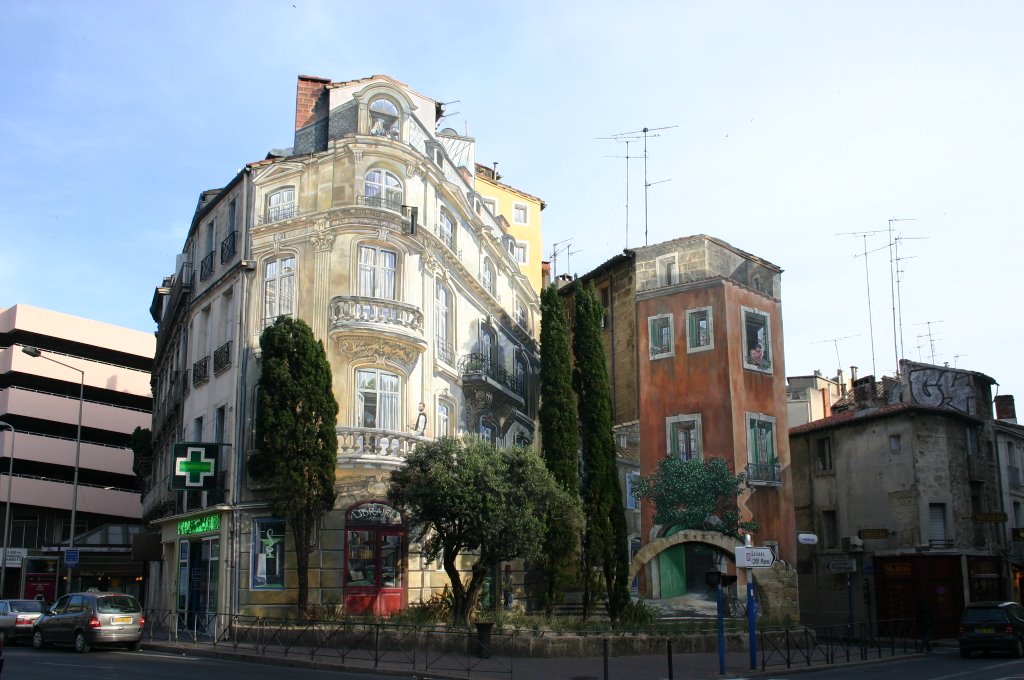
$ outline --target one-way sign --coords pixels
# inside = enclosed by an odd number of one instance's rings
[[[828,562],[827,567],[828,571],[835,573],[852,573],[857,571],[855,559],[840,559],[838,560],[832,560]]]
[[[771,567],[775,560],[775,554],[771,547],[737,547],[735,550],[735,563],[737,567],[753,568],[766,567]]]

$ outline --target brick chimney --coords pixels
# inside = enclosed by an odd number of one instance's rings
[[[300,75],[298,79],[296,100],[295,131],[326,117],[328,108],[327,86],[331,83],[330,79]]]
[[[858,379],[852,382],[856,406],[856,410],[860,410],[876,406],[877,396],[875,379],[873,375],[869,375]]]
[[[995,403],[996,419],[1013,423],[1017,423],[1014,398],[1012,395],[999,395],[994,398]]]

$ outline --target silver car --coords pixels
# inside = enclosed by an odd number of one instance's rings
[[[30,639],[32,635],[32,628],[35,621],[41,615],[45,608],[45,603],[41,601],[21,599],[14,599],[10,600],[0,600],[0,641],[14,645],[21,639]]]
[[[77,652],[86,653],[96,644],[122,644],[133,650],[141,650],[141,640],[145,621],[140,603],[133,597],[122,593],[89,591],[64,595],[36,620],[33,626],[32,644],[37,650],[52,643],[73,645]]]

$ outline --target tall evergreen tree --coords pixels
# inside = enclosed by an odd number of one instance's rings
[[[577,286],[575,293],[575,313],[573,339],[573,352],[575,360],[574,385],[579,402],[581,447],[583,463],[582,497],[586,522],[583,543],[584,597],[584,615],[588,616],[595,594],[593,588],[593,570],[598,567],[603,572],[609,618],[615,622],[629,602],[628,581],[628,535],[616,465],[610,392],[601,327],[603,309],[592,286]]]
[[[579,427],[576,400],[572,383],[572,360],[564,302],[553,284],[541,293],[541,406],[539,415],[543,460],[558,484],[574,499],[579,495]],[[575,529],[563,522],[548,521],[543,557],[540,564],[544,577],[545,610],[548,617],[552,615],[557,598],[571,578],[578,551],[579,536]]]
[[[250,460],[250,470],[255,479],[267,482],[271,490],[273,511],[285,519],[294,539],[298,580],[298,608],[304,613],[308,607],[308,568],[317,523],[333,506],[336,495],[334,487],[337,449],[336,431],[338,407],[332,391],[331,373],[322,342],[316,339],[306,322],[280,316],[275,323],[264,330],[260,339],[263,369],[259,382],[259,396],[257,406],[256,439],[258,451]]]

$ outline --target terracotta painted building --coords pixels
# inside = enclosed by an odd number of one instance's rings
[[[619,456],[628,508],[633,475],[651,476],[664,456],[694,458],[721,457],[746,481],[738,502],[742,517],[760,522],[753,544],[773,546],[779,559],[795,563],[795,532],[790,479],[780,282],[781,268],[710,236],[696,235],[624,252],[581,278],[582,283],[593,283],[605,308],[605,346],[613,398],[613,415],[622,455],[632,450],[639,470],[629,470],[630,456]],[[704,588],[704,571],[721,564],[695,545],[675,545],[664,549],[642,566],[639,590],[646,597],[672,597]],[[634,549],[672,536],[680,528],[654,525],[652,506],[642,505],[633,511]],[[791,609],[793,595],[776,594],[775,613]]]

